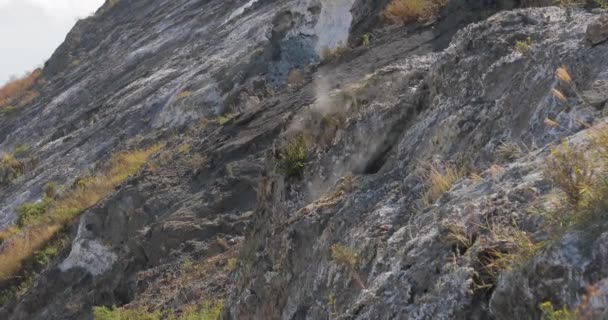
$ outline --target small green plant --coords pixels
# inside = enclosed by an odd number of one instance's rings
[[[532,37],[528,37],[524,40],[517,40],[514,49],[517,53],[518,52],[523,55],[528,55],[531,51],[533,43]]]
[[[539,307],[542,313],[542,320],[578,320],[579,318],[576,313],[571,311],[565,307],[561,309],[556,310],[553,305],[549,300],[540,304]]]
[[[46,196],[44,196],[42,200],[37,202],[31,203],[26,203],[17,208],[17,212],[18,216],[17,224],[21,227],[25,227],[35,222],[47,212],[54,204],[54,200]]]
[[[218,116],[216,120],[217,122],[220,126],[224,126],[226,124],[232,119],[233,115],[231,114],[224,114],[226,115],[222,115]]]
[[[594,183],[594,168],[597,164],[591,156],[586,154],[583,150],[570,146],[565,139],[560,146],[552,148],[551,152],[551,156],[547,161],[545,173],[559,189],[563,191],[567,197],[571,205],[578,207],[584,205],[585,198],[591,195]]]
[[[371,34],[367,33],[362,36],[361,42],[364,47],[368,47],[370,46]]]
[[[38,266],[43,267],[47,266],[60,252],[63,248],[69,244],[68,240],[64,238],[60,238],[51,242],[49,245],[42,249],[35,252],[34,255],[35,261]]]
[[[302,137],[294,138],[294,139],[282,147],[280,151],[280,170],[288,177],[301,177],[305,168],[306,148],[304,141]]]

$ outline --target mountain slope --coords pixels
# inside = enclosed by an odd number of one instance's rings
[[[42,268],[31,285],[6,302],[0,311],[3,319],[92,319],[92,306],[121,307],[181,315],[189,306],[224,301],[223,319],[538,319],[542,315],[538,305],[546,301],[573,309],[588,297],[587,287],[598,287],[594,297],[603,297],[605,229],[601,223],[590,245],[578,246],[583,235],[572,228],[520,264],[499,270],[500,276],[487,269],[498,253],[513,254],[516,235],[524,234],[532,246],[548,237],[550,222],[531,210],[556,188],[544,169],[551,158],[550,145],[569,135],[573,145],[584,145],[584,136],[597,130],[586,126],[601,124],[606,101],[606,41],[593,46],[584,41],[588,24],[606,13],[598,9],[548,7],[516,9],[521,3],[449,1],[432,21],[387,27],[378,17],[388,1],[264,1],[125,0],[108,2],[92,17],[79,21],[43,69],[38,99],[1,119],[0,148],[8,153],[26,144],[38,160],[37,166],[2,189],[0,217],[5,227],[17,220],[17,207],[42,198],[46,184],[52,181],[70,190],[88,176],[104,170],[114,153],[161,145],[142,168],[65,227],[66,246]],[[456,176],[445,192],[429,193],[433,167],[440,173],[453,169]],[[555,79],[554,71],[566,65],[571,85]],[[4,287],[22,283],[10,278]],[[547,117],[559,125],[547,128]],[[4,253],[15,242],[3,242]]]

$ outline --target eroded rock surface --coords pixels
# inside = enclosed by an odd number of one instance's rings
[[[583,135],[587,124],[601,123],[606,100],[603,90],[608,79],[608,42],[584,42],[603,12],[574,8],[547,7],[516,9],[520,5],[546,5],[540,2],[450,0],[435,19],[406,26],[385,26],[378,16],[388,1],[252,1],[134,0],[108,3],[94,16],[79,22],[46,65],[40,97],[17,113],[0,116],[0,149],[8,151],[23,143],[31,146],[41,164],[0,191],[1,224],[13,223],[17,205],[41,198],[43,186],[50,181],[68,185],[116,151],[160,140],[164,146],[142,170],[85,213],[72,225],[71,244],[36,280],[30,289],[0,308],[1,319],[92,319],[92,306],[120,306],[153,310],[180,310],[199,302],[224,300],[223,319],[540,319],[539,303],[550,300],[557,306],[575,307],[583,297],[581,290],[593,284],[599,291],[606,289],[606,242],[602,224],[591,240],[574,230],[541,251],[522,267],[493,278],[480,262],[493,250],[509,250],[508,245],[489,236],[487,225],[517,226],[535,238],[544,238],[543,221],[528,209],[554,189],[543,173],[551,144],[565,137]],[[430,204],[421,202],[425,188],[419,172],[421,163],[453,164],[468,173]],[[305,166],[301,177],[287,177],[281,169],[280,148],[299,136],[306,144]],[[337,262],[330,252],[335,244],[350,248],[357,257],[356,267]],[[518,144],[523,152],[507,159],[498,157],[497,148],[507,142]],[[556,81],[554,71],[565,65],[577,87]],[[352,48],[323,62],[322,52],[347,44]],[[468,237],[466,249],[447,238],[455,230]],[[296,83],[286,84],[295,68],[302,75]],[[362,46],[361,36],[369,34],[370,46]],[[528,50],[516,50],[518,41],[526,44]],[[548,128],[547,117],[561,125]],[[565,95],[558,100],[553,88]]]

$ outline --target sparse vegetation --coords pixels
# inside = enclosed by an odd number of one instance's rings
[[[152,153],[156,152],[161,146],[155,145],[145,149],[122,152],[111,157],[102,171],[97,175],[82,179],[77,183],[59,199],[55,201],[47,200],[47,203],[24,205],[20,217],[20,227],[12,227],[0,234],[0,239],[10,244],[4,246],[0,256],[0,282],[15,278],[19,273],[24,262],[34,256],[35,252],[44,248],[52,239],[56,237],[65,226],[83,211],[92,206],[112,191],[119,184],[129,176],[136,172]]]
[[[361,39],[361,43],[364,47],[368,47],[370,46],[371,38],[371,34],[367,33],[363,35]]]
[[[13,181],[33,168],[38,165],[38,160],[31,152],[28,146],[24,145],[20,145],[15,149],[13,153],[5,153],[0,160],[0,186],[9,184]]]
[[[556,69],[555,73],[555,77],[560,83],[568,88],[576,94],[577,98],[586,104],[589,104],[580,92],[576,84],[567,70],[565,66],[563,66]],[[567,102],[566,95],[561,91],[557,89],[552,90],[554,97],[561,101]]]
[[[180,101],[188,97],[192,94],[191,91],[185,90],[176,95],[176,100]]]
[[[217,122],[220,126],[224,126],[226,124],[232,119],[233,115],[231,114],[224,114],[226,115],[222,115],[218,116],[216,120]]]
[[[542,320],[578,320],[579,318],[575,313],[569,310],[565,306],[561,309],[556,310],[551,302],[547,301],[540,304],[539,307],[542,313]]]
[[[324,48],[321,52],[321,56],[323,60],[328,61],[337,59],[341,57],[347,53],[351,50],[348,46],[341,42],[333,49],[329,48]]]
[[[174,320],[214,320],[218,319],[223,305],[221,301],[215,304],[205,303],[198,306],[191,306],[187,308],[177,317],[175,311],[169,311],[164,313],[160,311],[148,311],[144,308],[132,309],[97,307],[93,307],[94,320],[159,320],[163,319]]]
[[[13,156],[9,154],[4,154],[0,162],[0,185],[4,185],[8,184],[23,174],[25,170],[25,164],[18,160]]]
[[[26,145],[20,145],[16,147],[13,153],[16,158],[22,158],[26,157],[30,155],[30,150],[28,146]]]
[[[357,271],[359,259],[358,255],[351,249],[340,244],[333,244],[330,249],[330,254],[332,261],[342,264],[346,266],[351,276],[362,290],[366,288],[362,280]]]
[[[453,248],[453,251],[459,255],[461,255],[469,249],[473,244],[475,240],[475,236],[469,233],[462,227],[455,224],[450,224],[446,226],[444,233],[445,235],[442,240],[442,241]]]
[[[190,156],[185,159],[186,163],[186,164],[190,169],[194,170],[202,168],[206,166],[208,161],[207,157],[201,155],[197,153]]]
[[[463,173],[452,164],[444,163],[440,165],[432,164],[423,164],[419,169],[419,177],[425,186],[425,190],[422,199],[424,205],[429,206],[433,204],[436,200],[453,186],[453,184],[463,177]]]
[[[533,43],[532,37],[528,37],[524,40],[517,40],[514,49],[517,53],[518,52],[523,55],[528,55],[531,51]]]
[[[33,223],[49,210],[50,207],[54,204],[54,200],[46,196],[40,201],[32,203],[26,203],[17,208],[17,212],[18,216],[17,225],[22,228],[27,226]]]
[[[14,78],[0,88],[0,109],[20,107],[29,103],[35,99],[39,94],[31,88],[40,80],[42,73],[41,69],[37,69],[20,78]]]
[[[547,164],[545,172],[555,185],[564,192],[571,204],[576,207],[580,206],[586,197],[592,190],[594,182],[594,170],[595,164],[593,159],[583,151],[573,147],[565,141],[559,146],[552,148],[551,153],[551,157],[547,160]]]
[[[520,146],[516,143],[512,142],[506,142],[499,145],[496,150],[496,157],[504,161],[513,161],[520,157],[522,155],[522,151]]]
[[[4,305],[15,297],[27,291],[31,286],[35,279],[35,275],[31,274],[22,278],[19,284],[0,291],[0,305]]]
[[[300,69],[294,68],[296,69],[293,69],[289,72],[287,82],[289,86],[294,87],[299,87],[303,85],[305,81],[305,78],[303,73]]]
[[[481,270],[476,277],[475,284],[478,289],[487,289],[491,288],[497,283],[499,275],[503,272],[520,267],[530,260],[542,247],[543,243],[538,243],[532,240],[526,232],[516,227],[507,227],[492,223],[484,228],[489,232],[489,236],[495,244],[483,250],[479,256],[479,262],[481,266]]]
[[[294,138],[282,147],[280,151],[279,158],[280,161],[279,168],[287,177],[300,177],[303,173],[305,165],[306,151],[306,147],[302,137]]]
[[[395,24],[401,23],[404,24],[431,19],[435,15],[437,14],[441,7],[445,5],[446,1],[444,0],[392,0],[383,11],[383,17],[389,22]]]
[[[226,270],[229,272],[231,272],[235,270],[237,266],[237,259],[235,258],[231,258],[227,260],[226,265]]]
[[[604,8],[604,9],[608,8],[608,0],[555,0],[555,4],[561,6],[575,6],[588,4],[592,4],[600,8]]]

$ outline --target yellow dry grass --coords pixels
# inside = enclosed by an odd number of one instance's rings
[[[463,175],[455,166],[446,163],[441,169],[438,165],[429,164],[418,174],[425,185],[425,191],[422,198],[423,203],[427,206],[432,205],[438,198],[452,187],[454,183],[458,181]]]
[[[11,105],[21,98],[25,98],[26,100],[31,102],[38,95],[31,91],[30,92],[31,87],[39,80],[42,74],[41,70],[38,69],[20,78],[14,79],[3,85],[0,89],[0,108]]]
[[[396,24],[401,23],[409,23],[422,20],[427,20],[432,18],[445,3],[445,0],[392,0],[384,10],[382,15],[388,22]]]
[[[146,162],[149,156],[160,149],[160,144],[145,149],[123,152],[111,157],[102,172],[96,175],[80,181],[76,187],[67,192],[65,196],[58,200],[54,206],[39,220],[24,228],[20,229],[12,227],[0,234],[0,239],[4,240],[0,252],[0,281],[5,281],[15,277],[19,272],[24,262],[28,260],[36,250],[41,249],[69,223],[82,212],[96,204],[100,200],[112,192],[116,186],[123,182],[129,176],[137,172],[142,165]]]

